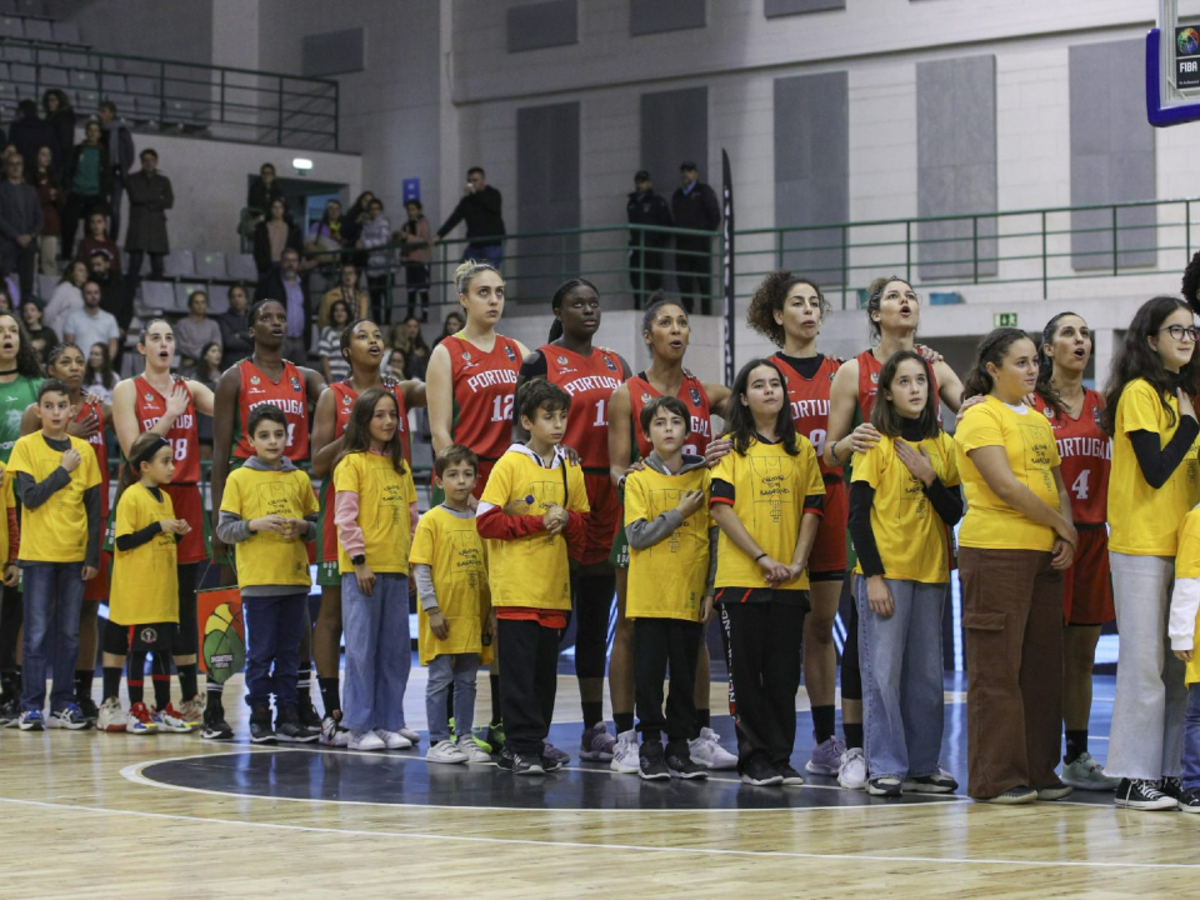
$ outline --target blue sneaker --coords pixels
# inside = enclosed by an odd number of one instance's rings
[[[75,731],[85,730],[92,727],[93,723],[86,718],[78,706],[72,703],[62,709],[52,712],[47,723],[48,727],[54,729],[60,728]]]
[[[22,712],[18,720],[18,726],[21,731],[44,731],[44,725],[43,716],[40,710],[29,710]]]

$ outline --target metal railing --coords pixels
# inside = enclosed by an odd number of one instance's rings
[[[102,52],[80,46],[7,39],[0,40],[0,105],[13,106],[23,98],[40,102],[44,90],[61,89],[70,96],[76,111],[85,114],[96,113],[102,100],[112,100],[122,116],[137,126],[176,130],[218,139],[319,150],[338,151],[339,84],[335,81],[261,71]]]

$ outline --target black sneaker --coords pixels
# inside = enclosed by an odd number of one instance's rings
[[[81,695],[76,697],[76,704],[84,718],[94,725],[99,716],[99,709],[90,696],[85,696]]]
[[[225,720],[222,702],[217,695],[209,693],[203,715],[203,727],[200,734],[202,739],[218,741],[232,741],[234,736],[232,729]]]
[[[1200,789],[1194,788],[1184,790],[1178,801],[1180,810],[1185,813],[1200,814]]]
[[[1161,793],[1178,801],[1183,797],[1183,788],[1181,778],[1168,776],[1163,778],[1158,784],[1158,788]]]
[[[513,775],[520,776],[539,776],[543,775],[547,772],[542,766],[540,757],[526,756],[514,752],[512,755],[511,771]]]
[[[281,710],[277,716],[275,726],[275,736],[280,742],[295,743],[310,743],[318,740],[320,733],[311,731],[300,723],[297,708],[293,706],[288,706]]]
[[[894,777],[871,778],[866,785],[866,792],[870,795],[888,799],[899,798],[902,794],[902,780]]]
[[[938,773],[919,777],[908,777],[904,779],[902,786],[903,792],[920,793],[952,793],[959,788],[959,783],[947,772],[941,769]]]
[[[21,716],[21,709],[19,699],[13,698],[0,705],[0,726],[5,727],[17,727]]]
[[[788,764],[775,767],[782,780],[782,784],[786,786],[802,786],[804,782],[803,776],[796,770]]]
[[[744,766],[740,774],[741,783],[756,786],[782,785],[784,777],[765,759],[759,755],[754,755]]]
[[[988,798],[979,798],[979,802],[984,802],[999,805],[1018,805],[1035,802],[1038,798],[1038,792],[1030,787],[1021,785],[1009,789],[998,795]]]
[[[561,769],[566,765],[566,761],[560,757],[543,754],[539,756],[539,763],[545,773],[547,773]]]
[[[497,761],[497,765],[500,769],[511,772],[513,768],[513,753],[507,748],[499,751],[499,757]]]
[[[309,695],[302,692],[297,703],[298,724],[319,736],[321,730],[322,718],[318,713]]]
[[[276,734],[271,726],[271,718],[270,707],[265,704],[260,704],[253,707],[250,719],[250,731],[252,743],[274,743],[276,739]]]
[[[1119,808],[1150,811],[1159,810],[1173,810],[1179,807],[1178,801],[1159,790],[1159,781],[1134,779],[1122,779],[1116,791],[1114,805]]]
[[[644,780],[670,780],[671,773],[666,762],[662,745],[658,740],[644,738],[639,750],[639,777]]]
[[[694,762],[691,758],[687,741],[679,741],[680,746],[677,750],[669,744],[666,755],[666,764],[672,776],[683,779],[707,779],[709,773],[707,769]]]

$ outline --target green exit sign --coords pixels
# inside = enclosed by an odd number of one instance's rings
[[[1005,327],[1009,327],[1014,328],[1018,327],[1018,314],[1014,312],[1008,313],[998,313],[994,314],[994,327],[998,328]]]

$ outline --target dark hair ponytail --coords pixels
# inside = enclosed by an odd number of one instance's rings
[[[1082,317],[1072,311],[1064,311],[1051,318],[1043,330],[1042,339],[1037,348],[1039,371],[1035,391],[1043,400],[1050,407],[1060,416],[1067,414],[1066,407],[1052,383],[1053,371],[1053,359],[1045,350],[1046,346],[1053,343],[1057,330],[1058,323],[1063,317],[1070,316]]]
[[[573,278],[562,283],[555,292],[551,300],[552,311],[558,311],[569,293],[579,287],[587,287],[593,290],[599,297],[599,292],[593,283],[583,278]],[[561,319],[555,317],[549,332],[548,342],[552,343],[562,337],[564,330]]]
[[[986,367],[988,363],[999,366],[1012,345],[1022,339],[1030,339],[1028,334],[1022,330],[1014,328],[997,328],[985,336],[978,345],[975,362],[964,380],[963,400],[978,395],[987,395],[991,393],[994,382]]]

